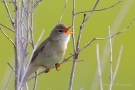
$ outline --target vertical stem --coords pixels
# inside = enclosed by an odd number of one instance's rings
[[[101,71],[100,61],[99,50],[99,45],[97,43],[96,48],[97,61],[98,71],[98,72],[100,84],[100,90],[103,90],[102,78]]]
[[[72,90],[73,82],[74,74],[76,63],[76,54],[73,58],[72,70],[71,71],[69,85],[68,90]],[[73,4],[72,13],[72,32],[74,32],[74,28],[75,14],[75,0],[73,0]],[[76,53],[75,42],[75,38],[73,33],[72,35],[72,39],[74,51],[75,55]]]
[[[111,88],[112,82],[112,77],[113,79],[112,74],[112,39],[111,38],[109,39],[110,49],[110,85],[109,90],[112,90],[112,86]],[[112,37],[111,36],[110,29],[110,25],[108,28],[109,33],[109,37]]]

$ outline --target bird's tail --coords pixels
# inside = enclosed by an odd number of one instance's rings
[[[31,64],[30,64],[27,71],[23,81],[23,83],[26,83],[28,79],[30,76],[31,75],[38,70],[38,66],[36,67],[35,65]]]

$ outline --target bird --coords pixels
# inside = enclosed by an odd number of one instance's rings
[[[73,26],[68,27],[64,24],[60,23],[56,25],[55,26],[52,30],[48,38],[43,41],[38,47],[35,51],[32,58],[28,68],[25,75],[24,80],[24,82],[26,82],[30,76],[31,75],[39,69],[41,68],[45,68],[46,69],[45,71],[47,74],[54,65],[56,69],[58,71],[60,70],[58,69],[60,66],[59,62],[62,58],[64,55],[67,48],[67,45],[70,39],[70,35],[74,33],[70,31],[69,31],[72,27]]]

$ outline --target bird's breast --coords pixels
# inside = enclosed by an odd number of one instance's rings
[[[65,53],[65,51],[67,47],[67,46],[59,44],[50,44],[44,48],[39,54],[37,58],[37,61],[38,65],[42,66],[42,65],[50,68],[51,67],[57,63],[61,60]]]

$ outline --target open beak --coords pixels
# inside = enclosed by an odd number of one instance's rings
[[[73,34],[73,32],[68,31],[73,27],[71,26],[67,28],[64,30],[65,35],[66,34]]]

